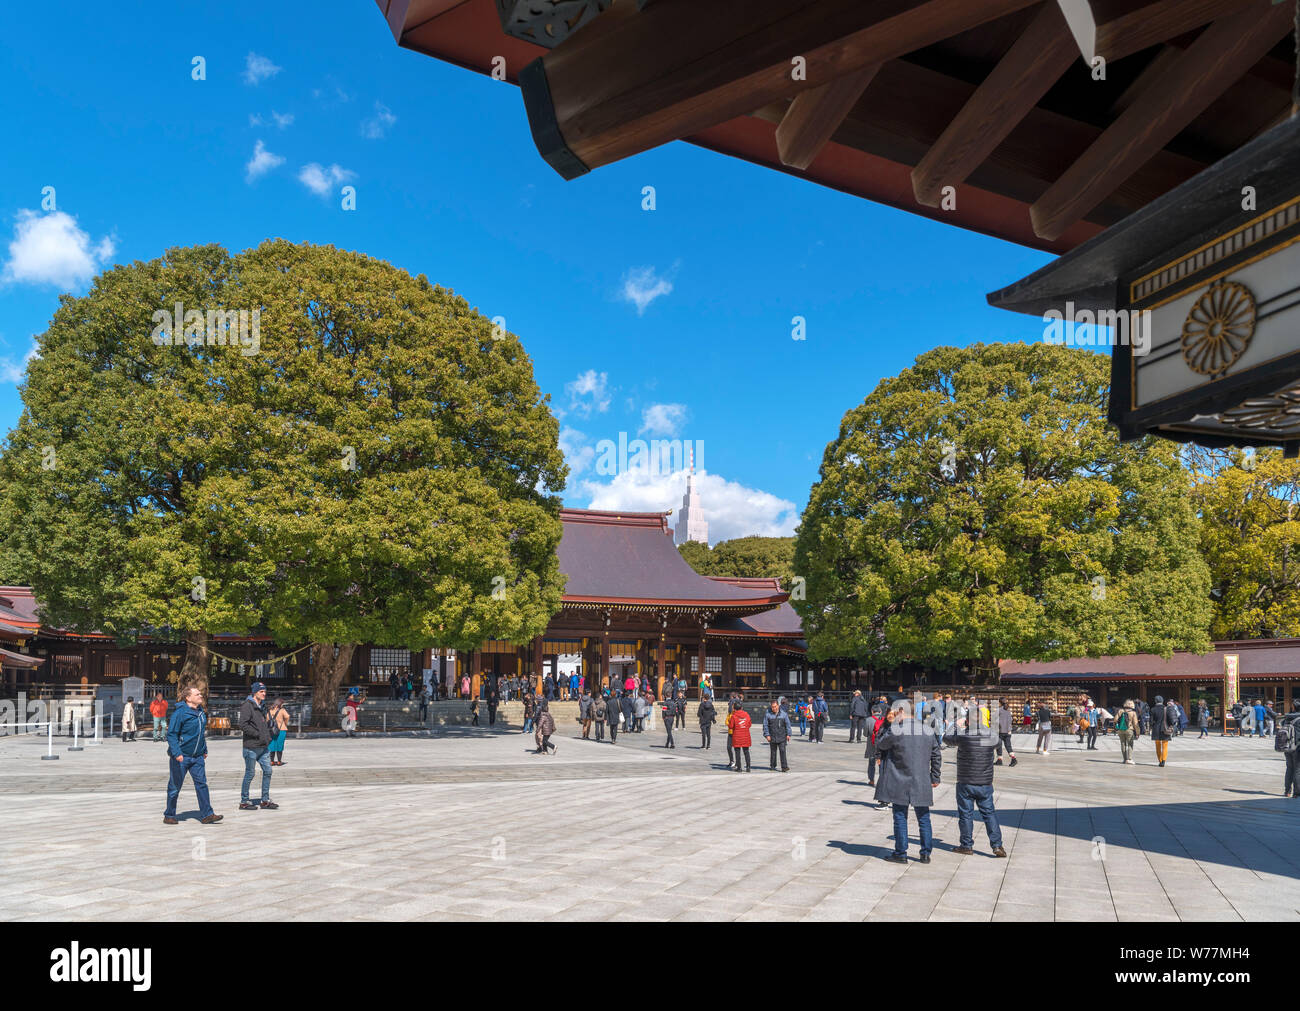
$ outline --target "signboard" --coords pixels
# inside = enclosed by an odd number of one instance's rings
[[[137,703],[142,701],[145,687],[145,683],[143,679],[138,677],[128,677],[122,680],[122,694],[124,698],[133,698]]]
[[[1239,699],[1239,655],[1230,654],[1224,656],[1224,670],[1222,714],[1223,730],[1226,735],[1228,714],[1232,706]]]

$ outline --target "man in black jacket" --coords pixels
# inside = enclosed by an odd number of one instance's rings
[[[849,742],[861,742],[863,738],[864,723],[869,711],[866,700],[859,690],[854,690],[850,708],[850,733]]]
[[[1002,858],[1006,855],[993,801],[993,785],[994,751],[998,744],[998,737],[984,721],[985,708],[973,701],[968,708],[968,720],[957,720],[952,731],[945,739],[946,744],[957,747],[956,796],[959,821],[960,845],[952,852],[965,855],[973,854],[973,817],[976,804],[986,829],[994,856]]]
[[[241,705],[237,722],[243,735],[243,754],[245,770],[241,791],[239,810],[275,809],[279,806],[270,800],[270,782],[272,774],[268,753],[268,749],[272,736],[265,708],[266,686],[259,680],[251,685],[249,695]],[[255,772],[255,766],[260,766],[262,771],[260,804],[250,803],[249,792]]]
[[[701,698],[697,711],[697,717],[699,721],[702,740],[702,749],[707,750],[711,748],[711,726],[716,720],[716,710],[711,698],[706,695]]]

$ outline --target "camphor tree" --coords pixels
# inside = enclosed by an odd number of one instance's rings
[[[711,549],[706,545],[695,542],[685,542],[679,548],[680,552],[699,574],[752,577],[778,577],[788,589],[793,571],[794,537],[747,536],[720,542]]]
[[[845,415],[838,437],[828,445],[797,534],[794,569],[807,580],[807,600],[795,602],[814,656],[862,656],[883,667],[908,660],[950,667],[969,660],[981,676],[991,676],[1001,659],[1023,660],[1208,649],[1209,576],[1198,550],[1198,523],[1189,499],[1189,480],[1173,444],[1154,439],[1122,445],[1103,417],[1109,366],[1105,357],[1051,345],[977,344],[964,348],[942,347],[927,353]]]
[[[282,646],[313,642],[314,720],[332,720],[338,687],[357,643],[472,648],[486,638],[522,639],[540,633],[560,602],[558,497],[565,475],[556,425],[519,343],[449,292],[380,261],[334,249],[272,241],[232,258],[216,247],[171,251],[161,260],[109,270],[81,299],[65,298],[29,371],[23,415],[2,456],[8,577],[30,579],[50,621],[81,629],[102,628],[126,639],[165,624],[186,633],[185,679],[207,679],[209,634],[265,627]],[[261,339],[256,354],[221,346],[156,346],[151,313],[180,301],[189,309],[258,309]]]
[[[1192,501],[1201,519],[1201,549],[1210,570],[1213,615],[1210,632],[1214,638],[1244,638],[1300,635],[1300,462],[1284,459],[1278,450],[1206,449],[1188,445],[1183,452],[1193,476]]]

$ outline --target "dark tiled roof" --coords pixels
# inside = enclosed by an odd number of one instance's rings
[[[1027,662],[1003,661],[1000,666],[1003,681],[1021,682],[1078,679],[1100,680],[1137,677],[1155,680],[1220,680],[1224,674],[1224,656],[1234,654],[1240,657],[1239,676],[1246,679],[1276,676],[1292,676],[1300,679],[1300,638],[1250,641],[1231,640],[1216,643],[1214,650],[1205,654],[1177,652],[1168,660],[1156,655],[1142,654],[1096,658],[1078,658],[1049,662]]]
[[[783,602],[787,595],[774,585],[747,587],[714,580],[698,574],[679,554],[668,531],[667,513],[621,513],[571,509],[562,510],[563,535],[558,551],[561,570],[569,577],[563,598],[570,603],[638,603],[765,610]]]
[[[37,615],[37,605],[30,587],[18,586],[0,586],[0,624],[22,628],[33,629],[39,625],[39,619]]]
[[[32,668],[41,666],[44,662],[44,658],[30,656],[23,654],[0,649],[0,666],[9,667]]]
[[[708,631],[714,635],[726,635],[776,637],[802,641],[803,633],[801,619],[786,600],[770,610],[744,617],[728,618],[716,622]],[[782,592],[777,578],[720,577],[711,575],[712,580],[758,592]]]

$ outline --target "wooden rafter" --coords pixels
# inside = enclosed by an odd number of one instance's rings
[[[939,206],[942,187],[962,183],[1030,112],[1076,58],[1075,44],[1064,18],[1055,4],[1046,3],[911,173],[917,202],[929,206]]]
[[[1257,0],[1156,0],[1135,4],[1130,0],[1055,0],[1071,28],[1079,49],[1089,64],[1097,56],[1111,62],[1201,27],[1238,11]]]
[[[794,99],[781,121],[775,134],[780,159],[783,164],[800,169],[807,169],[859,99],[878,70],[879,65],[871,65],[843,76],[814,90],[805,92]]]
[[[1071,225],[1079,220],[1189,124],[1291,29],[1293,9],[1290,4],[1261,8],[1258,4],[1211,24],[1159,79],[1140,93],[1132,103],[1029,209],[1035,234],[1048,240],[1059,236]]]
[[[701,3],[697,0],[657,0],[643,11],[630,4],[616,4],[585,28],[520,72],[520,82],[534,137],[543,156],[564,176],[571,177],[742,115],[775,100],[794,96],[1032,5],[1039,0],[750,0],[745,4]]]

